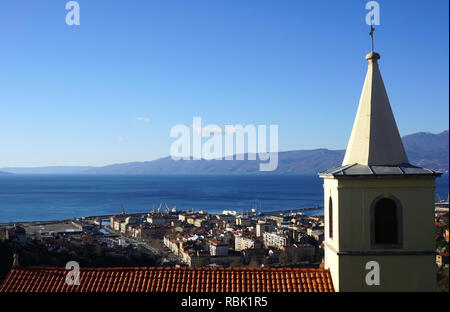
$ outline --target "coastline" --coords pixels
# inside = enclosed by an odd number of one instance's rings
[[[89,221],[93,221],[99,219],[108,219],[119,214],[110,214],[106,215],[96,215],[79,217],[67,219],[53,220],[42,220],[20,221],[0,222],[0,227],[8,226],[13,224],[22,225],[39,225],[56,224],[68,222],[71,222],[75,220]],[[318,214],[311,214],[314,215],[323,216],[323,209],[323,207],[308,207],[310,208],[305,208],[291,209],[281,210],[262,212],[259,216],[263,217],[268,216],[281,214],[285,215],[294,212],[299,212],[318,211],[322,212],[322,213]],[[130,212],[129,215],[141,215],[146,214],[145,212]],[[206,212],[207,214],[212,215],[219,215],[222,213],[212,213]],[[177,213],[185,213],[186,211],[181,210]],[[311,216],[306,214],[304,215]]]

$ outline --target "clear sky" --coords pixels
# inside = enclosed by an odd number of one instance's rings
[[[370,49],[369,29],[365,22],[365,1],[237,0],[124,0],[120,1],[80,0],[80,26],[68,26],[65,22],[65,0],[2,0],[0,8],[0,166],[95,165],[150,160],[168,155],[173,139],[169,137],[170,129],[177,124],[191,125],[193,116],[201,116],[204,124],[279,124],[279,149],[284,150],[321,148],[344,149],[351,131],[367,67],[364,57]],[[381,54],[380,67],[401,135],[422,131],[440,132],[449,128],[449,9],[447,0],[422,1],[380,0],[380,25],[375,30],[375,50]]]

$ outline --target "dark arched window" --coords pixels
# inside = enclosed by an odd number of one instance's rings
[[[330,196],[329,200],[328,209],[328,218],[329,238],[333,238],[333,208],[332,199]]]
[[[389,248],[398,248],[401,244],[401,210],[398,204],[392,198],[381,198],[375,202],[375,204],[372,208],[372,244],[374,247]]]

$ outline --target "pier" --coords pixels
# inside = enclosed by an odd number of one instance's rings
[[[318,206],[316,207],[304,208],[288,209],[282,210],[268,211],[260,212],[259,216],[271,216],[284,214],[291,213],[295,213],[302,212],[319,210],[323,210],[325,208],[322,206]]]

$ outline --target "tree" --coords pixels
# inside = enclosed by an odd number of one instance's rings
[[[291,263],[291,258],[286,250],[284,250],[284,251],[280,253],[279,258],[279,263],[283,265],[285,265]]]
[[[438,269],[437,282],[438,280],[437,286],[437,290],[440,292],[449,292],[449,269],[447,268],[442,267]]]
[[[298,250],[295,250],[295,251],[292,256],[292,263],[297,263],[301,261],[302,259]]]
[[[261,266],[261,264],[257,257],[256,256],[252,256],[248,265],[249,268],[257,268]]]
[[[234,260],[233,261],[230,265],[230,267],[240,267],[244,266],[243,260],[242,258],[238,258]]]

